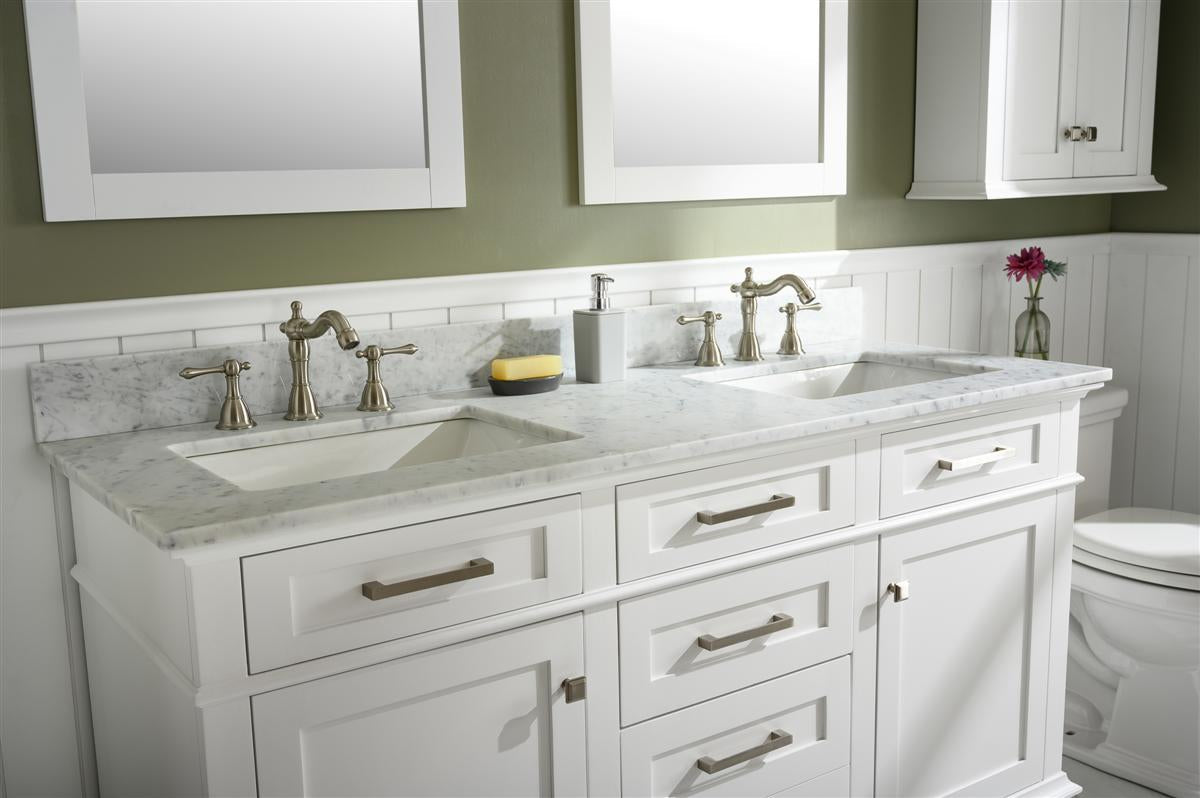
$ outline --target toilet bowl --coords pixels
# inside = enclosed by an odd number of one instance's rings
[[[1117,776],[1175,796],[1200,797],[1200,515],[1153,508],[1120,508],[1092,513],[1076,521],[1070,606],[1064,754]],[[1081,413],[1080,470],[1090,481],[1094,471],[1107,494],[1111,455],[1099,456],[1098,450],[1111,443],[1111,425],[1124,403],[1123,390],[1115,398],[1112,391]],[[1094,493],[1078,497],[1077,509],[1094,510],[1099,497]]]

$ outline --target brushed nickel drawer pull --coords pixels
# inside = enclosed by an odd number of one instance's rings
[[[787,494],[775,494],[767,501],[757,504],[722,512],[701,511],[696,513],[696,519],[699,523],[707,525],[714,525],[795,506],[795,497]]]
[[[696,767],[705,773],[714,774],[777,750],[791,745],[793,741],[792,735],[782,730],[776,730],[771,732],[766,742],[720,760],[716,760],[707,756],[699,758],[696,763]]]
[[[363,595],[370,600],[375,601],[395,596],[429,589],[435,587],[492,575],[495,569],[494,563],[486,558],[477,558],[469,561],[466,566],[439,573],[390,584],[374,581],[363,583],[361,587]]]
[[[1005,446],[996,446],[992,452],[955,460],[938,459],[937,464],[938,469],[949,471],[964,470],[1004,460],[1016,455],[1016,448]]]
[[[699,636],[696,644],[701,648],[708,651],[715,651],[773,633],[784,629],[791,628],[794,624],[794,619],[788,614],[778,613],[771,616],[770,621],[766,624],[722,637],[716,637],[707,634]]]

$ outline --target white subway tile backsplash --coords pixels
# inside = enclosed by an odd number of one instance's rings
[[[554,315],[555,308],[554,299],[540,299],[509,302],[503,304],[503,319],[533,318]]]
[[[142,352],[186,348],[193,348],[195,344],[194,333],[190,330],[126,336],[121,337],[121,352],[127,354]]]
[[[387,330],[391,329],[391,313],[381,313],[349,316],[348,320],[355,330],[360,333],[374,331]]]
[[[651,293],[648,291],[635,291],[633,292],[619,292],[610,294],[611,306],[616,309],[626,309],[651,305]]]
[[[681,287],[677,288],[655,289],[650,292],[651,296],[651,304],[655,305],[666,304],[674,304],[691,302],[695,301],[695,289],[691,287]]]
[[[239,326],[199,329],[195,331],[196,347],[216,346],[241,343],[258,342],[265,340],[264,325],[239,325]]]
[[[728,300],[733,295],[730,289],[731,283],[718,285],[698,287],[695,290],[695,302],[712,302]]]
[[[473,305],[449,308],[449,323],[491,321],[504,320],[504,309],[503,304],[495,304]]]
[[[48,361],[121,354],[119,340],[114,337],[51,343],[43,345],[43,359]]]
[[[589,296],[577,296],[575,297],[564,297],[555,299],[555,315],[567,315],[578,309],[587,309],[589,305]]]
[[[392,329],[399,329],[407,327],[426,326],[449,323],[449,308],[432,308],[430,309],[398,311],[391,313]]]

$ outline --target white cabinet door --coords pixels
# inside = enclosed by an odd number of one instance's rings
[[[884,538],[881,545],[876,776],[876,795],[899,797],[967,795],[977,798],[1009,795],[1043,779],[1043,771],[1055,500],[1052,496],[927,526]],[[907,582],[908,597],[897,602],[886,585]]]
[[[259,793],[263,796],[478,796],[583,795],[586,790],[585,747],[585,700],[567,704],[561,682],[584,674],[582,617],[575,615],[252,697]]]
[[[1074,144],[1063,137],[1063,131],[1075,123],[1075,109],[1079,0],[1020,0],[1009,4],[1006,67],[1007,78],[1004,123],[1004,180],[1067,178],[1073,175]]]
[[[1095,141],[1080,141],[1075,147],[1074,175],[1080,177],[1136,174],[1138,165],[1138,151],[1147,43],[1146,31],[1149,3],[1145,0],[1095,0],[1081,3],[1079,9],[1079,63],[1075,112],[1076,124],[1095,129]]]

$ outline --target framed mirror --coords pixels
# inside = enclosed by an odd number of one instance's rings
[[[465,188],[457,0],[236,0],[24,0],[44,210],[46,221],[393,209],[465,206]]]
[[[576,0],[581,192],[583,204],[622,203],[827,195],[845,193],[847,57],[847,0]]]

